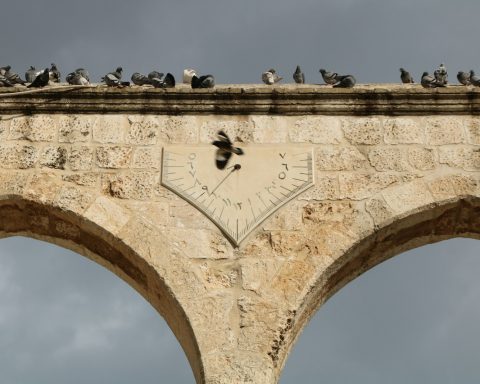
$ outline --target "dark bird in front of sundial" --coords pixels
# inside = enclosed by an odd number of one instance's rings
[[[226,166],[233,153],[237,155],[243,155],[244,153],[242,149],[238,147],[234,147],[231,141],[227,135],[224,131],[220,130],[217,134],[219,140],[212,141],[212,144],[218,148],[216,152],[215,161],[216,159],[216,165],[218,169],[223,170]]]

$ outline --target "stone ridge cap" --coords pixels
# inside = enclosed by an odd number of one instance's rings
[[[445,88],[425,89],[419,85],[385,84],[362,84],[350,89],[334,88],[324,85],[299,85],[291,84],[270,86],[257,84],[231,84],[217,86],[211,89],[192,89],[184,84],[172,89],[157,89],[149,87],[138,87],[112,88],[100,85],[83,87],[61,85],[32,90],[18,87],[0,90],[0,113],[5,114],[23,113],[27,114],[44,113],[109,113],[158,114],[310,114],[355,115],[384,114],[398,115],[403,114],[423,115],[432,114],[480,114],[480,89],[454,85]]]

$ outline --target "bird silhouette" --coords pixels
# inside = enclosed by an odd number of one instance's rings
[[[216,152],[215,159],[217,168],[221,170],[225,169],[232,154],[233,153],[237,155],[243,155],[244,151],[238,147],[234,147],[231,141],[226,133],[222,130],[217,132],[218,140],[213,141],[212,144],[218,148]]]

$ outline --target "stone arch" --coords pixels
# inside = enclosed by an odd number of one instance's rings
[[[181,297],[176,296],[175,289],[164,272],[167,267],[163,264],[162,257],[170,251],[162,233],[140,217],[136,216],[127,217],[120,212],[114,213],[109,210],[120,208],[111,200],[100,194],[96,195],[81,188],[66,186],[58,188],[53,184],[37,179],[36,175],[25,184],[11,184],[5,181],[5,175],[0,175],[3,190],[0,190],[0,238],[21,235],[53,243],[76,252],[94,261],[108,269],[124,280],[138,292],[163,316],[182,346],[198,383],[205,382],[203,363],[196,335]],[[18,174],[12,178],[18,182]],[[163,243],[167,249],[162,249]]]
[[[290,322],[291,326],[283,336],[283,347],[279,350],[276,368],[279,376],[291,348],[308,322],[322,305],[339,290],[351,281],[378,264],[405,251],[421,246],[456,237],[466,237],[480,240],[480,198],[478,194],[478,181],[468,178],[469,188],[455,188],[459,181],[466,182],[461,176],[453,175],[430,179],[426,182],[412,182],[391,188],[371,198],[366,204],[374,204],[379,208],[378,215],[373,214],[374,227],[362,232],[347,246],[330,258],[331,262],[318,268],[314,277],[305,283],[302,297]],[[442,185],[442,190],[434,189]]]

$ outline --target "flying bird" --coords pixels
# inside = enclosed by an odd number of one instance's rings
[[[469,72],[459,71],[457,74],[457,80],[458,80],[460,84],[467,86],[470,85],[470,74]]]
[[[191,87],[194,88],[213,88],[215,84],[215,81],[213,75],[205,75],[198,77],[195,74],[192,78],[191,83]]]
[[[49,73],[49,77],[50,81],[57,83],[60,83],[61,79],[61,74],[56,65],[57,64],[52,63],[51,66]]]
[[[146,75],[136,72],[132,74],[131,79],[133,83],[134,84],[140,86],[146,85],[150,85],[151,84],[151,80]]]
[[[446,85],[448,82],[448,77],[447,70],[444,64],[440,64],[439,68],[434,71],[434,76],[436,81],[438,85],[443,86],[441,85]]]
[[[444,83],[440,83],[432,76],[427,72],[425,72],[422,74],[421,83],[422,87],[427,88],[445,87],[446,86]]]
[[[151,84],[156,88],[174,88],[176,84],[175,78],[174,77],[171,73],[167,73],[163,79],[159,78],[152,78],[151,80]],[[164,75],[160,73],[160,75],[162,75],[163,76]]]
[[[480,87],[480,77],[476,76],[473,70],[471,70],[470,73],[470,83],[475,86],[478,87]]]
[[[406,84],[415,83],[413,78],[410,73],[403,68],[400,68],[401,75],[400,75],[402,83]]]
[[[337,75],[336,77],[337,83],[332,87],[337,88],[352,88],[354,87],[356,83],[356,78],[352,75],[345,75],[341,76]]]
[[[263,73],[262,74],[262,80],[265,84],[270,85],[272,85],[282,80],[283,78],[278,75],[275,70],[275,69],[272,68]]]
[[[337,79],[336,79],[338,75],[337,73],[328,71],[322,68],[318,71],[320,72],[325,83],[331,85],[335,84],[337,81]]]
[[[294,78],[295,83],[300,84],[304,84],[305,82],[305,76],[303,72],[301,71],[300,66],[297,65],[296,69],[293,75],[293,80]]]
[[[103,77],[102,76],[102,81],[104,81],[105,82],[107,86],[116,87],[120,87],[129,86],[130,82],[121,81],[122,75],[122,71],[123,71],[122,67],[117,67],[115,71],[109,73]]]
[[[238,147],[234,147],[231,141],[227,135],[223,130],[217,131],[218,140],[213,141],[212,144],[218,148],[216,152],[215,159],[217,168],[221,170],[225,169],[232,154],[233,153],[237,155],[243,155],[244,151]]]
[[[50,77],[49,72],[50,72],[48,68],[44,68],[46,69],[40,74],[36,77],[32,83],[28,85],[29,88],[33,87],[34,88],[38,88],[45,87],[49,82]]]

